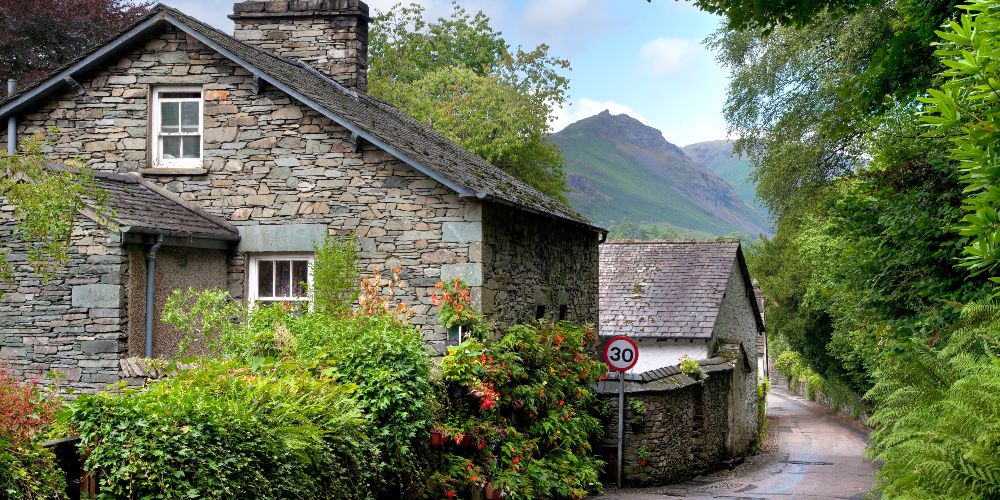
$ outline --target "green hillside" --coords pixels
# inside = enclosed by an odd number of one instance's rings
[[[569,198],[574,207],[592,220],[609,225],[627,218],[634,223],[646,225],[659,224],[714,235],[721,235],[739,232],[753,236],[767,231],[767,221],[743,201],[733,188],[710,170],[686,156],[681,149],[665,140],[660,132],[626,115],[612,115],[606,111],[572,124],[552,137],[563,151],[571,191]]]
[[[714,140],[687,145],[682,148],[686,155],[710,169],[717,175],[731,185],[745,202],[760,213],[766,215],[767,211],[755,197],[756,185],[749,177],[752,169],[749,159],[732,156],[733,142],[726,140]]]

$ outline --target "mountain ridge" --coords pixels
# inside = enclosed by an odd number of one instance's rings
[[[648,126],[625,114],[613,115],[607,110],[573,123],[551,137],[563,152],[570,191],[568,195],[572,206],[590,219],[603,224],[618,223],[625,219],[644,224],[666,224],[683,229],[717,235],[739,232],[751,236],[768,232],[766,219],[747,204],[731,186],[707,167],[690,158],[681,148],[667,141],[659,130]]]

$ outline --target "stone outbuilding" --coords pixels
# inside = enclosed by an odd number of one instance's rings
[[[415,311],[414,321],[434,349],[456,340],[437,325],[429,295],[439,280],[460,277],[471,285],[476,306],[500,326],[541,318],[597,323],[599,243],[606,233],[562,203],[539,192],[367,93],[368,6],[358,0],[253,1],[234,4],[234,37],[172,8],[157,4],[148,15],[44,79],[0,101],[0,129],[5,137],[11,122],[18,139],[58,126],[43,153],[51,163],[82,157],[119,210],[118,227],[108,229],[82,216],[73,236],[69,266],[44,284],[29,270],[23,245],[12,240],[12,207],[0,209],[0,231],[16,270],[13,281],[0,284],[6,294],[0,304],[0,363],[10,363],[17,372],[33,378],[54,369],[66,372],[69,387],[92,392],[121,376],[120,361],[151,348],[154,356],[169,356],[176,351],[176,337],[158,321],[164,298],[172,289],[218,287],[249,303],[309,300],[299,282],[309,283],[313,247],[328,235],[355,234],[364,269],[401,267],[403,282],[398,297]],[[152,344],[146,343],[147,301],[152,304]],[[147,295],[147,267],[152,259],[152,294]]]
[[[600,246],[600,336],[605,337],[623,335],[633,338],[639,346],[640,356],[633,372],[638,373],[677,364],[682,356],[703,360],[712,356],[720,339],[738,342],[745,351],[747,357],[756,364],[757,337],[765,329],[739,241],[686,241],[610,241]]]
[[[635,340],[640,349],[636,367],[624,375],[626,399],[625,453],[623,467],[628,484],[663,484],[684,480],[718,467],[722,462],[750,454],[757,443],[759,422],[757,413],[758,339],[765,329],[739,241],[659,241],[647,242],[613,241],[601,245],[600,334],[604,338],[623,334]],[[617,412],[618,380],[610,380],[597,384],[598,394]],[[678,365],[683,355],[698,361],[705,378],[683,373]],[[605,436],[617,436],[617,420],[607,419]],[[615,443],[606,439],[601,446],[610,459]]]

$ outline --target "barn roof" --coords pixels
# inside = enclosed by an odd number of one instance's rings
[[[572,223],[599,232],[605,232],[567,205],[535,189],[396,109],[384,101],[346,88],[302,62],[276,55],[245,43],[173,8],[160,4],[153,7],[149,15],[32,86],[23,89],[0,102],[0,120],[29,108],[35,103],[59,91],[78,86],[73,78],[102,65],[148,35],[170,25],[198,40],[251,72],[257,81],[274,86],[354,133],[358,137],[379,147],[463,196],[494,202]]]
[[[600,332],[602,336],[625,335],[632,337],[698,339],[711,338],[731,273],[735,271],[743,273],[745,283],[750,283],[739,241],[628,241],[604,243],[600,248]],[[763,329],[756,300],[751,296],[753,312],[759,331]],[[746,291],[752,295],[752,288]]]

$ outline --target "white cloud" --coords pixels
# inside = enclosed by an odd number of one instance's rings
[[[669,75],[679,73],[687,67],[691,62],[696,60],[700,57],[708,57],[707,52],[697,43],[691,40],[683,38],[656,38],[644,44],[639,51],[639,70],[640,74],[657,75]]]
[[[649,120],[640,113],[632,108],[626,105],[612,101],[598,101],[586,98],[580,98],[559,109],[555,110],[554,115],[554,120],[551,126],[552,132],[557,132],[569,125],[575,122],[591,116],[596,115],[607,109],[612,115],[625,114],[646,124],[652,126]]]
[[[553,47],[555,53],[562,55],[572,55],[588,44],[592,44],[604,36],[612,33],[625,26],[626,22],[617,11],[610,8],[617,3],[604,0],[531,0],[521,12],[513,29],[523,43],[533,46],[538,43],[547,43]]]

